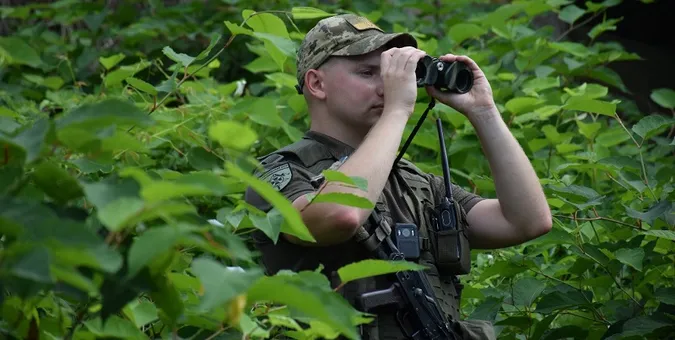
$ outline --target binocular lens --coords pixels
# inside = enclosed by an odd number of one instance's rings
[[[467,92],[471,89],[473,82],[473,76],[470,70],[466,68],[461,68],[457,73],[455,81],[455,85],[458,92],[463,93]]]
[[[471,90],[473,83],[473,75],[471,71],[464,63],[458,62],[445,62],[429,56],[424,56],[418,63],[416,70],[417,87],[432,86],[444,92],[466,93]]]

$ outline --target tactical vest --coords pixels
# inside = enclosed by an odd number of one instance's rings
[[[429,233],[432,223],[431,218],[436,202],[433,189],[422,171],[410,162],[402,159],[392,170],[400,175],[414,195],[409,195],[408,190],[404,190],[406,202],[410,208],[422,220],[416,221],[421,239],[420,258],[417,262],[430,268],[426,272],[435,294],[443,310],[452,321],[460,321],[460,315],[459,310],[462,286],[456,275],[445,270],[439,270],[434,254],[437,245],[432,240]],[[300,164],[319,179],[322,171],[329,168],[338,161],[326,146],[314,140],[303,139],[297,142],[287,146],[261,158],[261,162],[263,166],[283,160]],[[346,300],[353,304],[356,295],[384,287],[377,287],[376,278],[369,278],[347,283],[340,292]],[[368,242],[375,242],[384,238],[388,232],[368,221],[354,238],[354,242],[361,244]],[[377,326],[373,324],[368,331],[368,339],[399,339],[400,337],[390,337],[385,334],[377,334]],[[376,208],[382,215],[387,216],[389,207],[382,203],[382,196],[376,204]],[[460,212],[460,222],[466,227],[466,215],[463,208],[457,204]],[[338,282],[336,273],[331,279],[336,286]],[[389,220],[388,224],[393,226],[393,221]],[[392,329],[388,323],[386,329]]]

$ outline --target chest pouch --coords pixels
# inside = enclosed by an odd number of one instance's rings
[[[470,245],[468,240],[466,226],[466,216],[463,209],[457,202],[446,196],[442,198],[441,202],[434,210],[431,220],[432,225],[429,231],[432,245],[432,250],[439,273],[444,274],[460,275],[469,273],[471,265]]]
[[[430,219],[432,224],[428,230],[432,251],[440,275],[457,275],[469,273],[471,264],[470,244],[468,240],[466,215],[464,209],[453,199],[449,166],[442,127],[442,120],[438,116],[436,122],[440,147],[444,182],[446,195],[441,198],[440,202],[431,213]],[[432,100],[408,138],[394,163],[397,164],[417,132],[429,111],[435,104],[435,100]]]

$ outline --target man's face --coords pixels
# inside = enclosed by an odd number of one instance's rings
[[[382,112],[384,102],[383,93],[383,85],[380,73],[380,56],[384,49],[379,49],[363,56],[334,58],[320,68],[324,71],[324,88],[326,96],[325,103],[331,116],[349,126],[359,129],[368,130],[379,118]]]

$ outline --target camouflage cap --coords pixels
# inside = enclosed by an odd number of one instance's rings
[[[297,77],[298,85],[296,85],[298,93],[302,93],[305,73],[309,70],[317,68],[325,62],[330,56],[355,56],[369,53],[391,42],[397,47],[408,46],[417,47],[417,41],[413,36],[407,33],[386,33],[366,18],[352,14],[342,14],[320,20],[306,35],[297,53]]]

